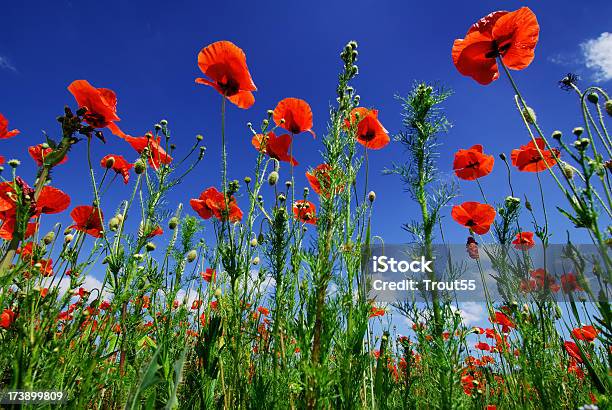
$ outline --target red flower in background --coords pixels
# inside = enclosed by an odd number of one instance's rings
[[[8,128],[8,121],[0,112],[0,139],[7,139],[15,136],[19,134],[20,132],[19,130],[15,129],[9,131]]]
[[[570,293],[576,291],[581,291],[583,290],[579,284],[576,277],[574,273],[569,272],[561,275],[560,279],[562,288],[564,293]]]
[[[529,279],[522,280],[520,286],[523,291],[531,292],[532,291],[548,291],[556,293],[560,290],[560,286],[556,282],[555,278],[547,273],[542,267],[531,272]]]
[[[352,110],[350,114],[350,121],[347,119],[344,125],[348,128],[356,124],[356,134],[357,142],[367,148],[377,150],[383,148],[391,141],[387,131],[383,126],[378,119],[378,110],[372,109],[372,110],[362,107],[357,107]]]
[[[164,232],[160,225],[158,225],[146,235],[147,239],[151,239],[152,238],[163,234]]]
[[[50,186],[44,186],[41,191],[38,199],[36,202],[36,214],[52,214],[59,213],[68,208],[71,200],[69,195],[58,189]]]
[[[213,187],[210,187],[201,193],[199,199],[190,199],[190,204],[197,214],[204,219],[209,219],[213,216],[220,220],[225,220],[229,218],[229,222],[236,222],[241,220],[243,215],[242,212],[236,203],[235,199],[232,195],[227,201],[227,208],[226,205],[226,200],[223,194]]]
[[[317,221],[316,214],[316,206],[311,202],[307,200],[297,200],[293,206],[294,217],[304,223],[316,225]]]
[[[119,155],[109,154],[101,159],[100,164],[103,168],[108,168],[109,161],[112,157],[114,160],[110,169],[111,169],[122,176],[125,184],[128,184],[130,174],[128,173],[133,166],[133,164],[129,163],[123,156]]]
[[[5,159],[4,156],[0,155],[0,165],[3,165],[5,163]]]
[[[510,329],[516,327],[515,325],[506,314],[497,311],[494,315],[496,316],[491,320],[492,323],[496,323],[502,327],[502,333],[509,333]]]
[[[488,343],[484,342],[479,342],[475,344],[475,348],[479,350],[490,351],[491,351],[491,347]]]
[[[543,138],[537,138],[537,147],[533,140],[517,149],[513,150],[511,154],[512,165],[517,167],[519,171],[528,172],[540,172],[547,169],[547,164],[549,168],[556,164],[556,158],[558,158],[560,153],[559,150],[554,148],[551,150],[546,149],[546,144]]]
[[[309,183],[312,188],[317,194],[326,196],[327,198],[331,193],[331,182],[332,174],[337,171],[333,170],[329,164],[324,163],[319,165],[311,171],[307,171],[305,175]],[[336,193],[341,192],[344,187],[340,186],[336,186]]]
[[[457,151],[454,158],[453,168],[458,178],[465,180],[474,180],[485,176],[492,172],[494,161],[494,156],[483,154],[483,145],[477,144],[468,149],[462,149]]]
[[[216,278],[216,272],[215,270],[211,268],[207,268],[205,271],[200,273],[201,276],[203,280],[210,283],[212,281]]]
[[[578,347],[575,342],[569,341],[565,341],[564,344],[565,349],[569,356],[576,360],[579,363],[583,363],[583,360]]]
[[[372,306],[370,310],[369,318],[380,317],[385,315],[386,311],[384,308],[380,308],[375,306]]]
[[[53,152],[53,149],[50,147],[43,148],[43,144],[39,144],[34,146],[31,146],[27,149],[29,154],[39,167],[43,165],[46,157]],[[65,163],[69,159],[66,154],[56,165]]]
[[[313,123],[313,116],[311,108],[307,102],[303,100],[295,98],[285,98],[278,103],[273,112],[273,118],[276,125],[294,134],[298,134],[307,131],[316,137],[315,133],[312,131]]]
[[[75,223],[69,227],[83,232],[97,238],[102,237],[103,225],[102,217],[103,219],[102,211],[95,207],[87,205],[75,207],[70,214],[70,215]]]
[[[292,141],[291,135],[285,134],[278,136],[272,131],[271,131],[266,134],[268,135],[258,134],[252,137],[252,144],[258,151],[266,153],[270,157],[282,162],[289,162],[295,166],[299,164],[290,153],[290,148]]]
[[[0,327],[6,329],[8,329],[15,320],[16,314],[15,312],[10,309],[4,309],[2,313],[0,315]]]
[[[576,339],[589,342],[593,342],[597,337],[599,333],[597,329],[590,325],[586,325],[579,328],[572,329],[572,334]]]
[[[451,213],[452,218],[458,223],[470,229],[477,234],[482,235],[488,232],[496,216],[496,212],[494,208],[487,204],[483,204],[476,202],[463,202],[465,203],[453,207]]]
[[[252,92],[257,90],[249,72],[246,62],[246,56],[242,49],[228,41],[219,41],[209,45],[201,50],[198,55],[198,65],[200,69],[210,80],[205,78],[196,78],[196,83],[212,86],[216,90],[234,104],[240,108],[246,109],[252,106],[255,100]]]
[[[86,108],[87,110],[83,117],[86,123],[95,128],[103,128],[108,127],[112,133],[120,137],[124,137],[125,135],[114,122],[121,120],[117,115],[117,98],[115,92],[106,88],[95,88],[87,80],[74,80],[68,87],[69,92],[75,97],[79,108]]]
[[[471,26],[464,39],[455,39],[452,50],[452,57],[454,65],[461,74],[471,77],[479,83],[485,86],[500,77],[496,58],[500,57],[505,65],[510,69],[521,70],[525,68],[532,62],[539,35],[539,26],[535,15],[527,6],[513,12],[499,11],[489,14]]]
[[[516,237],[512,243],[516,249],[523,250],[527,250],[532,248],[536,245],[533,238],[535,233],[528,231],[522,232],[517,233]]]
[[[157,170],[161,164],[167,165],[171,163],[173,159],[160,145],[161,137],[154,138],[150,132],[146,135],[141,137],[134,137],[127,135],[122,139],[128,142],[137,153],[141,154],[145,148],[149,149],[148,161],[151,167],[155,170]]]

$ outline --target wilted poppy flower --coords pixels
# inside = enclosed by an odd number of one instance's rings
[[[270,157],[282,162],[289,162],[295,166],[299,164],[290,153],[290,148],[292,141],[291,135],[285,134],[277,136],[272,130],[265,135],[261,134],[254,135],[252,139],[252,144],[258,151],[266,153]]]
[[[527,67],[532,61],[539,34],[539,26],[535,15],[527,6],[513,12],[501,11],[494,12],[477,21],[468,31],[464,39],[455,40],[452,50],[452,59],[458,71],[465,76],[470,76],[479,83],[485,85],[490,83],[499,77],[499,73],[496,58],[500,57],[506,67],[516,70],[521,70]]]
[[[129,171],[134,165],[130,163],[121,155],[109,154],[101,159],[100,164],[103,168],[109,168],[108,165],[112,162],[111,169],[122,176],[125,184],[128,184],[130,174]],[[112,157],[113,161],[111,161]]]
[[[19,134],[20,132],[19,130],[15,129],[9,131],[8,128],[8,121],[0,112],[0,139],[7,139],[15,136]]]
[[[576,277],[574,273],[569,272],[561,275],[560,279],[562,288],[564,293],[570,293],[576,291],[581,291],[583,290],[579,284]]]
[[[511,154],[512,165],[517,167],[519,171],[530,172],[540,172],[546,170],[548,165],[549,168],[556,164],[556,158],[558,158],[560,153],[558,149],[554,148],[551,150],[546,149],[546,144],[543,138],[537,138],[537,147],[533,140],[517,149],[513,150]]]
[[[359,143],[369,149],[377,150],[383,148],[391,141],[387,131],[383,126],[378,119],[378,110],[361,107],[355,107],[350,114],[350,122],[347,118],[345,125],[348,129],[356,124],[356,138]]]
[[[457,151],[454,158],[453,168],[458,178],[465,180],[474,180],[486,176],[492,171],[494,163],[494,156],[483,154],[483,145],[477,144],[468,149],[462,149]]]
[[[533,238],[535,233],[527,231],[525,232],[519,232],[512,243],[516,249],[523,250],[527,250],[532,248],[535,246],[535,242]]]
[[[2,313],[0,315],[0,327],[6,329],[8,329],[15,320],[16,314],[15,312],[10,309],[4,309]]]
[[[242,49],[241,49],[231,42],[227,41],[218,41],[207,46],[200,51],[198,55],[198,65],[200,69],[210,80],[205,78],[196,78],[196,83],[208,85],[214,88],[225,97],[240,108],[246,109],[252,106],[255,100],[252,92],[257,90],[249,72],[246,62],[246,56]]]
[[[487,204],[483,204],[476,202],[463,202],[465,203],[453,207],[451,213],[452,218],[458,223],[470,229],[474,232],[480,235],[486,234],[489,230],[491,225],[495,219],[496,213],[495,209],[491,206]]]
[[[315,225],[317,222],[316,213],[316,209],[315,205],[311,202],[307,200],[297,200],[293,206],[293,210],[295,218],[300,220],[301,222]]]
[[[69,227],[83,232],[97,238],[102,237],[103,225],[102,216],[102,211],[95,207],[86,205],[75,207],[70,214],[74,222],[75,223]]]
[[[207,268],[205,271],[200,273],[201,276],[203,280],[210,283],[210,282],[214,280],[216,276],[216,272],[215,270],[211,268]]]
[[[220,220],[225,220],[229,218],[229,222],[236,222],[241,220],[243,215],[242,212],[236,203],[235,199],[232,195],[227,201],[227,208],[226,205],[226,200],[223,194],[213,187],[210,187],[201,193],[199,199],[190,199],[190,204],[197,214],[204,219],[209,219],[213,216]]]
[[[313,117],[311,108],[307,102],[303,100],[295,98],[285,98],[278,103],[273,112],[273,118],[277,126],[278,126],[294,134],[298,134],[306,131],[311,133],[315,138],[315,134],[312,130],[313,122]]]
[[[39,167],[43,165],[47,156],[53,152],[53,149],[50,147],[43,148],[43,144],[39,144],[34,146],[31,146],[27,149],[29,154]],[[56,165],[65,163],[69,159],[66,154]]]
[[[572,329],[572,334],[576,339],[589,342],[593,342],[597,337],[599,333],[597,329],[590,325],[586,325],[579,328]]]
[[[564,344],[565,349],[569,356],[576,360],[579,363],[583,363],[583,360],[578,347],[575,342],[569,341],[565,341]]]
[[[305,175],[310,185],[316,193],[320,195],[329,196],[331,192],[332,174],[338,175],[334,173],[338,172],[340,171],[335,170],[328,164],[323,164],[319,165],[311,171],[307,171]],[[336,193],[341,192],[344,187],[340,186],[336,186]]]
[[[103,88],[95,88],[87,80],[74,80],[68,87],[69,92],[73,94],[80,108],[86,108],[87,110],[83,117],[86,123],[95,128],[103,128],[108,127],[112,133],[123,138],[125,135],[114,122],[121,120],[116,113],[117,98],[115,92],[109,89]]]

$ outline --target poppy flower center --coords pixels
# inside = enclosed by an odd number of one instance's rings
[[[233,78],[229,78],[225,76],[222,80],[218,81],[217,83],[220,88],[226,96],[232,96],[238,93],[240,89],[239,87],[239,83],[235,80]]]
[[[103,128],[107,123],[105,117],[97,113],[88,113],[84,115],[84,117],[85,121],[93,127],[96,128]]]
[[[376,134],[374,130],[369,129],[359,137],[361,138],[361,139],[367,142],[372,140],[375,138]]]
[[[485,58],[496,58],[500,56],[503,56],[511,46],[511,42],[509,41],[504,42],[500,45],[497,40],[493,40],[491,43],[491,50],[489,51],[485,54]]]

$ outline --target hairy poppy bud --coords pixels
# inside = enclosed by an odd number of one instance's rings
[[[179,222],[178,218],[176,217],[172,217],[169,221],[168,226],[170,230],[174,230],[177,226]]]
[[[286,181],[285,184],[287,188],[290,188],[292,186],[292,182],[290,181]]]
[[[279,176],[278,172],[274,171],[273,171],[269,174],[268,178],[268,182],[270,186],[274,186],[278,182]]]
[[[64,241],[66,244],[71,242],[73,239],[74,238],[72,234],[69,234],[65,235]]]
[[[145,246],[147,251],[150,252],[154,251],[156,249],[156,245],[155,244],[151,242],[147,242]]]
[[[605,109],[609,116],[612,116],[612,99],[608,99],[605,103]]]
[[[118,218],[116,217],[114,217],[109,220],[109,227],[111,231],[115,231],[119,228],[120,222]]]
[[[376,193],[374,191],[370,191],[368,194],[368,199],[371,203],[375,201],[376,197]]]
[[[251,177],[248,177],[248,176],[244,178],[244,180],[245,184],[249,184],[251,181]]]
[[[239,181],[237,180],[233,180],[228,184],[228,188],[230,192],[230,193],[234,193],[238,191],[240,188]]]
[[[598,102],[598,98],[599,98],[597,93],[593,92],[592,92],[587,95],[587,100],[592,103],[595,104],[599,103]]]
[[[196,250],[192,250],[188,252],[186,256],[186,260],[190,263],[191,263],[196,260],[197,256],[197,252]]]
[[[256,247],[258,244],[257,238],[252,238],[250,242],[250,244],[252,247]]]
[[[44,236],[43,241],[44,244],[47,245],[51,244],[54,241],[55,237],[55,233],[54,231],[50,231]]]
[[[108,169],[112,168],[115,162],[115,158],[111,156],[106,161],[105,165],[107,169]]]
[[[569,164],[565,162],[562,162],[561,165],[561,170],[564,175],[567,179],[572,179],[576,170],[576,169]]]
[[[562,136],[562,132],[558,130],[555,130],[552,134],[552,138],[558,141],[560,140]]]
[[[522,110],[522,114],[526,122],[530,124],[534,124],[536,121],[536,115],[534,110],[530,107],[527,107]]]
[[[167,126],[168,122],[167,120],[163,119],[160,121],[160,124],[163,126]]]
[[[267,127],[269,123],[269,120],[265,119],[262,121],[263,127]]]
[[[136,174],[142,174],[145,170],[146,166],[143,160],[141,159],[140,159],[136,161],[134,165],[134,169]]]
[[[20,165],[20,161],[16,159],[12,159],[8,161],[8,163],[12,168],[16,168]]]
[[[581,127],[575,127],[572,132],[573,132],[574,135],[578,137],[581,136],[584,131],[585,130]]]
[[[202,136],[204,135],[199,134],[197,135],[196,136],[196,140],[198,141],[202,141],[204,137]]]
[[[157,131],[161,130],[162,128],[162,126],[158,123],[154,125],[154,129]]]
[[[260,259],[257,255],[254,259],[253,257],[252,264],[254,265],[258,265],[260,263]]]

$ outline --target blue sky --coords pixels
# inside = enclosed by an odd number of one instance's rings
[[[325,131],[328,106],[333,102],[341,48],[350,40],[358,40],[360,74],[354,84],[365,106],[379,108],[382,123],[393,135],[401,129],[400,107],[393,95],[407,93],[415,81],[431,81],[455,90],[445,109],[454,127],[441,141],[440,169],[444,178],[450,178],[453,152],[480,142],[490,154],[508,153],[529,140],[514,109],[512,90],[504,78],[484,88],[456,71],[449,56],[454,38],[462,37],[472,23],[493,10],[530,6],[540,21],[541,33],[534,63],[514,76],[545,130],[561,129],[567,136],[579,120],[576,97],[559,89],[556,82],[568,71],[579,72],[585,83],[598,76],[608,88],[611,77],[586,67],[581,43],[599,38],[609,27],[612,3],[605,1],[573,2],[370,2],[362,1],[342,2],[207,2],[32,1],[4,5],[0,27],[0,110],[21,133],[17,138],[0,142],[0,155],[23,159],[19,173],[31,180],[36,170],[24,147],[41,142],[41,130],[57,136],[59,128],[55,120],[65,105],[76,106],[66,87],[74,79],[86,79],[96,86],[116,90],[121,129],[133,135],[142,135],[162,118],[168,119],[179,152],[185,152],[197,133],[205,135],[207,158],[170,200],[169,207],[197,196],[203,189],[220,183],[220,96],[210,88],[194,84],[194,78],[201,75],[196,63],[198,50],[210,43],[226,38],[244,49],[257,88],[255,105],[247,111],[228,107],[229,177],[241,180],[252,172],[255,156],[246,122],[259,123],[267,111],[284,97],[298,97],[310,102],[314,112],[314,131],[321,136]],[[395,177],[380,174],[393,161],[403,161],[406,155],[396,142],[386,148],[370,154],[371,188],[378,193],[372,229],[389,243],[409,240],[400,225],[416,217],[416,208]],[[71,194],[74,205],[90,203],[84,142],[71,151],[69,163],[56,168],[53,184]],[[306,185],[303,175],[309,165],[318,165],[320,142],[306,134],[298,136],[293,150],[300,164],[296,169],[298,187]],[[499,202],[509,194],[500,160],[491,175],[482,181],[489,198]],[[105,145],[95,140],[94,160],[112,152],[135,158],[129,145],[109,134]],[[513,174],[518,193],[538,203],[534,174]],[[554,242],[564,242],[566,229],[572,229],[549,205]],[[448,240],[463,243],[467,232],[451,221],[449,207],[444,226]],[[118,181],[104,205],[109,214],[130,189]],[[461,182],[461,196],[453,204],[468,200],[481,200],[475,184]],[[543,175],[547,199],[558,204],[559,197],[549,176]]]

